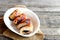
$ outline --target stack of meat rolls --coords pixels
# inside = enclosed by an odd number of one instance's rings
[[[33,27],[31,19],[26,16],[25,14],[20,12],[20,10],[16,9],[16,11],[15,9],[9,17],[10,20],[15,24],[17,29],[19,30],[20,34],[24,34],[25,35],[29,34],[33,32]]]

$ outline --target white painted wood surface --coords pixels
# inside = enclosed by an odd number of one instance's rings
[[[30,9],[36,13],[39,17],[41,22],[41,28],[40,29],[44,32],[45,36],[46,39],[49,40],[60,40],[60,0],[0,0],[0,16],[2,16],[5,12],[6,10],[10,8],[15,6],[16,5],[25,5]]]

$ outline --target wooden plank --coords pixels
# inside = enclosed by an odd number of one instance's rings
[[[54,11],[60,12],[60,7],[47,7],[41,6],[43,7],[38,6],[34,7],[36,6],[27,5],[29,6],[25,5],[28,6],[26,7],[32,10],[33,11],[43,11],[52,12],[56,12]],[[0,4],[0,11],[6,11],[10,8],[14,7],[16,4],[12,5],[2,4]],[[18,5],[19,5],[19,4],[18,3]],[[24,4],[23,3],[23,5],[24,5]]]
[[[44,16],[42,15],[53,16],[60,16],[60,12],[56,11],[33,11],[39,16],[40,15]]]
[[[60,36],[60,28],[41,28],[42,32],[44,32],[45,35],[50,36],[48,35],[55,36],[53,35],[57,36]]]
[[[46,34],[45,40],[60,40],[60,34],[59,36],[55,35],[56,36],[49,35],[48,37]]]
[[[51,0],[53,1],[49,0],[7,0],[3,1],[5,0],[0,0],[0,4],[10,4],[8,5],[15,4],[22,4],[29,5],[27,4],[32,5],[36,5],[43,6],[41,5],[46,6],[60,6],[60,0]]]
[[[14,6],[15,5],[21,5],[21,4],[25,5],[30,9],[34,11],[60,11],[60,3],[59,5],[60,1],[58,0],[52,0],[54,1],[46,0],[47,1],[43,0],[23,0],[25,1],[21,0],[4,0],[6,1],[0,0],[0,11],[5,11],[10,8]],[[56,3],[55,4],[55,2],[56,2]]]
[[[43,15],[39,15],[40,20],[41,24],[41,28],[60,28],[60,16],[55,16]]]

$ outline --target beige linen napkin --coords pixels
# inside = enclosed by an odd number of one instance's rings
[[[15,40],[43,40],[44,36],[42,32],[40,30],[40,33],[38,33],[30,37],[26,38],[18,35],[14,33],[8,29],[4,32],[3,31],[3,35],[7,37],[11,38]]]
[[[30,37],[27,38],[25,37],[20,36],[14,33],[8,29],[6,29],[3,33],[4,36],[11,38],[15,40],[43,40],[44,36],[43,32],[40,30],[34,35]],[[26,6],[22,5],[18,5],[14,7],[21,7],[26,8]]]

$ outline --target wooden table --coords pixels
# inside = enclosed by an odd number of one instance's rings
[[[26,5],[30,9],[35,12],[38,16],[40,18],[41,26],[40,28],[44,32],[45,35],[45,40],[60,40],[60,1],[59,0],[0,0],[0,16],[3,16],[6,10],[8,9],[15,6],[15,5],[21,5],[21,4]],[[9,38],[3,37],[2,35],[0,35],[0,40],[11,40]],[[1,24],[0,24],[1,25]],[[1,27],[1,26],[0,27]]]

